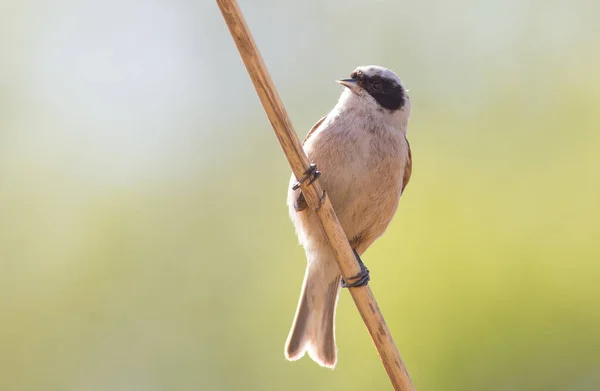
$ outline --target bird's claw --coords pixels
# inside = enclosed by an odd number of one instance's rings
[[[299,189],[302,183],[309,179],[311,180],[307,184],[312,184],[321,174],[321,172],[317,170],[317,165],[315,164],[310,164],[310,166],[305,172],[305,176],[298,181],[293,185],[292,189],[295,190]]]
[[[361,271],[356,275],[347,279],[354,282],[346,282],[343,278],[341,284],[342,288],[350,288],[361,287],[367,285],[370,280],[370,273],[356,252],[356,250],[354,250],[355,255],[358,262],[360,266]]]

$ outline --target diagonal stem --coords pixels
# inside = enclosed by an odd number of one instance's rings
[[[308,159],[301,146],[287,113],[244,19],[236,0],[216,0],[266,113],[296,178],[301,178],[310,167]],[[395,390],[400,391],[415,391],[414,387],[370,287],[367,285],[349,289],[357,307],[375,345],[385,369]],[[342,275],[346,279],[359,273],[361,269],[342,229],[328,197],[323,197],[323,192],[318,180],[311,183],[303,182],[301,188],[309,207],[314,209],[335,255]]]

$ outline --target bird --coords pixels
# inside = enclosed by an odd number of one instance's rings
[[[341,287],[349,288],[367,285],[370,279],[370,273],[360,258],[373,242],[383,234],[396,212],[400,198],[410,179],[412,171],[412,153],[406,135],[411,106],[406,87],[396,73],[380,65],[358,66],[347,79],[337,80],[344,88],[337,103],[331,111],[317,122],[308,133],[302,145],[311,163],[303,178],[298,179],[292,174],[287,200],[290,216],[300,243],[305,249],[307,265],[294,320],[285,345],[285,357],[292,362],[307,354],[319,365],[333,369],[337,362],[337,348],[335,340],[335,313]],[[352,278],[352,283],[343,281],[337,262],[320,226],[315,210],[309,208],[299,185],[307,180],[314,181],[317,176],[333,207],[361,268],[361,274]]]

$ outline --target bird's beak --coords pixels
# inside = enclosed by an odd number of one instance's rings
[[[348,79],[336,80],[336,82],[348,88],[353,92],[357,92],[360,87],[358,84],[358,80],[350,78]]]

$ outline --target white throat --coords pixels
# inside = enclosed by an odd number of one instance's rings
[[[347,88],[345,88],[331,114],[335,115],[347,112],[359,116],[368,118],[385,123],[385,125],[393,127],[401,131],[406,135],[408,121],[410,114],[410,99],[407,98],[405,105],[400,110],[391,111],[380,106],[374,98],[365,91],[356,93]]]

